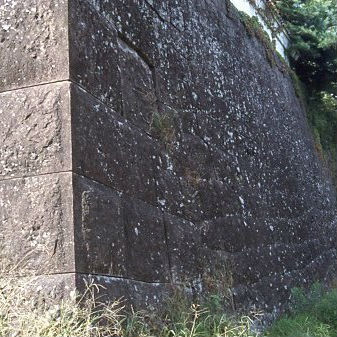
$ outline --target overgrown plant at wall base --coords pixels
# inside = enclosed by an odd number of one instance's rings
[[[227,262],[224,268],[219,268],[211,275],[203,275],[203,284],[206,289],[206,293],[209,298],[217,298],[217,300],[221,302],[222,306],[228,308],[229,310],[234,312],[236,309],[234,298],[233,290],[233,284],[234,282],[230,264]]]
[[[271,337],[300,337],[304,336],[309,337],[335,337],[337,334],[337,291],[335,288],[327,292],[324,289],[321,284],[315,283],[308,292],[301,288],[294,288],[292,291],[292,306],[290,312],[286,315],[282,316],[270,327],[266,333],[266,336]]]
[[[255,313],[244,315],[225,314],[221,297],[214,294],[201,303],[193,303],[185,296],[181,292],[177,292],[166,304],[161,312],[153,312],[126,310],[123,300],[110,303],[101,302],[99,298],[101,288],[91,282],[85,294],[80,296],[73,292],[71,296],[60,301],[51,301],[50,296],[31,288],[28,281],[13,282],[13,280],[0,278],[0,336],[5,337],[19,336],[24,337],[133,337],[216,337],[220,336],[227,337],[258,337],[259,333],[253,331],[254,323],[259,320],[261,314]]]

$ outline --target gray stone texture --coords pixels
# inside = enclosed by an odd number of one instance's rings
[[[132,127],[130,123],[98,100],[73,84],[72,89],[72,131],[73,161],[74,171],[80,174],[109,186],[118,191],[123,191],[131,195],[135,195],[139,198],[152,204],[156,203],[154,156],[158,156],[159,151],[159,145],[152,141],[150,137],[142,131]]]
[[[288,301],[291,287],[329,279],[335,271],[336,251],[336,193],[328,173],[316,152],[303,107],[297,98],[290,78],[275,54],[275,64],[269,61],[261,42],[247,34],[236,10],[225,1],[193,0],[174,1],[126,0],[70,0],[66,3],[49,0],[18,2],[0,0],[0,37],[2,64],[0,68],[0,136],[3,140],[0,146],[0,211],[3,259],[13,266],[19,263],[36,273],[72,273],[71,284],[79,288],[91,277],[108,287],[107,293],[116,297],[123,296],[137,304],[155,305],[177,284],[189,287],[196,293],[205,292],[219,275],[224,275],[233,291],[235,304],[248,306],[254,304],[269,310],[277,309]]]
[[[0,136],[1,140],[0,149],[0,178],[2,179],[32,175],[71,170],[71,132],[70,109],[70,99],[69,84],[63,83],[44,85],[0,93]]]
[[[100,100],[116,110],[120,110],[121,101],[120,72],[118,61],[117,32],[112,25],[105,20],[89,5],[87,1],[77,0],[71,0],[69,4],[69,66],[70,78],[75,82],[79,84]]]
[[[127,223],[137,223],[139,215],[147,224],[150,231],[142,238],[135,238],[135,232],[126,232],[127,240],[133,237],[133,244],[128,243],[125,247],[137,247],[127,253],[127,277],[149,281],[166,282],[165,271],[168,263],[172,282],[192,285],[196,291],[202,289],[206,279],[219,272],[232,273],[237,303],[266,305],[270,308],[284,302],[289,295],[290,285],[300,284],[301,274],[309,283],[317,279],[324,279],[334,269],[335,243],[335,192],[328,175],[316,154],[304,111],[296,96],[289,77],[276,59],[276,66],[269,65],[264,48],[260,42],[248,37],[235,9],[219,2],[195,1],[174,2],[126,1],[95,1],[89,2],[106,23],[112,37],[117,37],[120,84],[116,91],[122,95],[122,106],[112,105],[97,96],[94,89],[87,85],[85,89],[98,98],[104,106],[73,86],[73,97],[81,97],[72,109],[75,118],[74,157],[75,168],[79,173],[96,180],[127,195],[125,208]],[[159,229],[164,227],[166,244],[160,248],[163,234],[151,232],[151,223],[157,223]],[[159,261],[152,260],[149,270],[145,262],[152,251],[158,253]],[[274,284],[275,301],[266,290],[270,283]],[[135,209],[129,198],[140,198]],[[156,278],[157,270],[161,270],[162,280]],[[164,214],[153,212],[153,207],[159,208]],[[169,261],[163,257],[166,248]],[[144,260],[143,270],[137,270]]]
[[[12,273],[24,275],[45,274],[64,272],[70,272],[75,270],[74,255],[73,215],[72,202],[73,194],[71,173],[64,173],[60,174],[51,174],[32,177],[4,180],[0,182],[0,191],[1,257],[2,270]]]
[[[157,309],[161,306],[168,297],[173,294],[173,287],[171,284],[163,283],[150,283],[120,278],[98,275],[77,274],[75,275],[76,288],[82,290],[86,288],[88,284],[99,284],[102,286],[96,294],[96,298],[100,301],[110,301],[119,299],[123,305],[129,307],[130,303],[135,308],[147,309],[146,311]]]
[[[73,185],[74,191],[74,207],[76,271],[83,273],[91,273],[126,277],[126,240],[124,226],[122,204],[121,198],[117,193],[103,185],[97,183],[80,176],[74,175]]]
[[[0,91],[54,81],[61,80],[69,77],[68,56],[68,0],[28,0],[22,1],[0,0],[0,57],[1,61],[0,66]]]

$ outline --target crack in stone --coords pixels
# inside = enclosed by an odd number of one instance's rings
[[[175,25],[170,21],[162,17],[158,10],[156,10],[154,6],[149,3],[148,0],[144,0],[144,1],[150,8],[157,16],[161,22],[166,23],[170,25],[174,28],[179,32],[181,33],[182,31]]]

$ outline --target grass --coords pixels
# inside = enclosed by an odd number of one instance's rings
[[[161,113],[155,113],[152,118],[150,129],[154,136],[161,140],[163,143],[167,145],[172,143],[175,139],[175,131],[174,124],[172,116],[167,113],[159,114]]]
[[[8,278],[2,278],[0,282],[0,336],[5,337],[98,337],[119,336],[122,330],[123,317],[122,312],[122,307],[119,302],[115,302],[108,306],[104,305],[99,306],[94,295],[96,286],[92,285],[87,290],[82,296],[78,296],[75,292],[71,292],[67,300],[60,301],[39,293],[38,289],[34,289],[34,283],[27,284],[27,281]],[[104,322],[107,324],[100,324]]]
[[[266,332],[266,336],[271,337],[337,337],[337,289],[333,289],[325,293],[323,289],[319,284],[314,284],[308,295],[303,289],[295,288],[293,291],[293,305],[289,314],[282,317],[272,325],[272,327]]]
[[[86,292],[80,296],[73,291],[67,299],[61,300],[46,295],[24,280],[15,280],[8,278],[0,278],[0,336],[5,337],[259,337],[337,337],[337,289],[333,289],[327,292],[318,284],[314,285],[307,294],[303,289],[295,288],[292,293],[293,301],[290,312],[279,319],[263,334],[256,331],[255,327],[259,324],[261,314],[242,315],[231,313],[226,309],[227,299],[218,295],[210,295],[200,303],[193,303],[186,297],[178,293],[164,305],[164,310],[155,313],[140,311],[126,310],[122,301],[116,301],[112,303],[100,303],[97,298],[100,288],[94,284],[88,285]]]
[[[0,336],[5,337],[221,337],[258,337],[257,333],[252,331],[254,320],[258,319],[258,315],[242,316],[226,315],[224,312],[221,299],[216,296],[212,296],[202,304],[193,304],[185,297],[178,295],[166,304],[164,312],[155,314],[143,312],[135,312],[131,310],[127,313],[121,301],[117,301],[109,304],[99,303],[95,295],[99,289],[96,285],[91,284],[84,295],[80,296],[72,292],[70,297],[64,300],[54,300],[33,288],[33,284],[28,284],[23,280],[19,281],[3,278],[0,281]]]

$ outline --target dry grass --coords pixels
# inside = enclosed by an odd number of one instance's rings
[[[54,299],[35,288],[33,284],[28,284],[26,279],[0,278],[0,336],[5,337],[122,337],[254,337],[259,335],[252,331],[253,322],[257,319],[258,315],[236,317],[232,316],[227,316],[221,303],[222,299],[213,296],[203,304],[192,304],[185,298],[181,296],[167,303],[164,312],[155,315],[143,312],[133,312],[126,314],[122,303],[118,301],[109,304],[99,303],[95,295],[99,290],[99,286],[92,284],[88,285],[86,293],[80,296],[73,291],[67,299],[62,300]]]
[[[32,288],[34,284],[27,284],[26,279],[20,279],[2,278],[0,284],[0,335],[4,337],[79,337],[98,337],[117,336],[121,335],[123,319],[121,303],[117,301],[109,305],[99,305],[94,295],[97,286],[93,285],[89,285],[86,292],[82,296],[78,296],[75,291],[71,292],[69,298],[62,300],[54,300]]]

